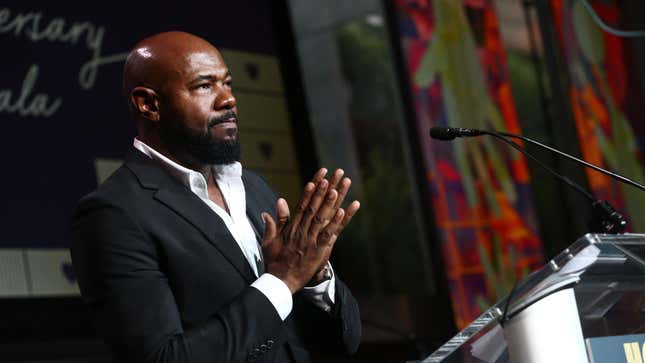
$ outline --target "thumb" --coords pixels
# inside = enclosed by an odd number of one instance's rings
[[[275,238],[277,229],[276,224],[274,220],[269,213],[263,212],[262,217],[265,223],[264,238],[263,237],[262,247],[267,248],[270,243]]]
[[[285,199],[279,198],[276,205],[276,211],[278,222],[277,231],[281,233],[287,224],[289,220],[290,214],[288,205]]]

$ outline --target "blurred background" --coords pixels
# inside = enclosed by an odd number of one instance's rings
[[[354,362],[396,362],[425,357],[510,290],[514,283],[589,231],[590,203],[516,152],[490,138],[460,139],[445,143],[428,138],[431,126],[471,127],[522,134],[644,183],[645,114],[643,110],[645,86],[645,2],[638,0],[257,0],[163,3],[54,2],[41,0],[10,1],[0,4],[0,111],[3,208],[0,238],[0,361],[107,362],[110,355],[93,331],[89,314],[81,301],[68,250],[70,214],[80,197],[96,188],[121,162],[136,133],[121,92],[121,67],[129,49],[140,39],[163,30],[185,30],[207,39],[220,49],[231,70],[239,107],[244,166],[262,173],[282,196],[293,202],[317,167],[343,168],[353,180],[352,197],[362,201],[362,209],[336,245],[332,261],[339,276],[351,287],[361,306],[364,336]],[[525,145],[537,158],[625,212],[631,232],[645,232],[645,193]],[[340,361],[317,356],[317,362]]]

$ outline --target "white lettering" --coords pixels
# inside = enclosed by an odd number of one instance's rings
[[[79,79],[78,79],[80,86],[84,89],[91,89],[94,85],[98,71],[97,70],[100,65],[111,63],[124,61],[127,57],[129,53],[120,53],[114,55],[105,57],[101,57],[97,56],[91,60],[85,63],[81,68],[79,72]]]
[[[1,9],[0,10],[0,26],[6,22],[9,18],[10,16],[10,12],[8,9],[4,8],[3,8]],[[2,29],[1,27],[0,29]]]
[[[12,105],[12,100],[13,94],[11,90],[0,90],[0,112],[4,112],[10,114],[17,113],[21,116],[36,116],[49,117],[55,113],[60,107],[63,101],[59,98],[55,99],[53,102],[49,103],[49,95],[42,93],[37,93],[30,101],[29,99],[35,85],[39,73],[38,65],[31,65],[23,81],[19,98]]]
[[[36,14],[32,13],[25,14],[17,14],[11,22],[4,27],[0,29],[0,33],[9,33],[13,28],[14,36],[19,36],[21,33],[24,26],[30,21],[34,18]],[[39,19],[39,15],[35,23],[37,24]]]
[[[39,35],[33,31],[31,39],[35,41],[39,38],[41,39],[46,37],[46,39],[52,42],[57,40],[61,40],[64,32],[65,22],[63,19],[58,18],[54,18],[47,26],[43,32]]]
[[[50,20],[45,27],[41,27],[42,13],[38,12],[20,13],[14,14],[12,19],[11,10],[7,8],[0,8],[0,34],[11,33],[16,37],[23,36],[33,42],[45,41],[71,44],[76,45],[84,38],[85,47],[91,52],[90,59],[83,64],[78,73],[78,82],[80,87],[85,90],[89,90],[94,87],[100,66],[105,64],[123,61],[127,58],[127,53],[120,53],[108,56],[102,56],[102,50],[105,28],[97,26],[90,22],[72,22],[70,26],[65,19],[57,17]]]

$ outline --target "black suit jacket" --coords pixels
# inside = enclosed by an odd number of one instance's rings
[[[94,314],[96,327],[108,344],[119,362],[308,362],[310,348],[350,355],[357,349],[361,335],[358,305],[347,288],[337,277],[334,309],[329,313],[324,312],[295,293],[294,308],[286,321],[282,321],[273,306],[263,294],[249,285],[256,279],[245,258],[222,220],[190,190],[139,151],[132,149],[125,164],[95,191],[81,200],[72,220],[72,256],[82,295]],[[243,176],[247,201],[247,214],[257,231],[264,231],[260,212],[275,212],[276,195],[262,178],[245,170]]]

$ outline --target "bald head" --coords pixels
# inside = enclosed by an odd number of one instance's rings
[[[141,41],[134,46],[127,58],[124,66],[123,81],[124,93],[127,97],[135,87],[140,86],[149,87],[161,93],[165,82],[171,77],[177,76],[185,69],[187,64],[197,56],[202,55],[207,57],[215,55],[221,59],[221,56],[215,47],[204,39],[188,33],[175,31],[156,34]]]
[[[201,38],[184,32],[168,32],[155,35],[140,41],[130,53],[125,63],[123,81],[124,92],[137,123],[138,138],[162,153],[185,166],[189,165],[198,170],[200,165],[226,163],[239,159],[239,144],[237,138],[237,106],[232,90],[232,77],[221,55],[213,45]]]

